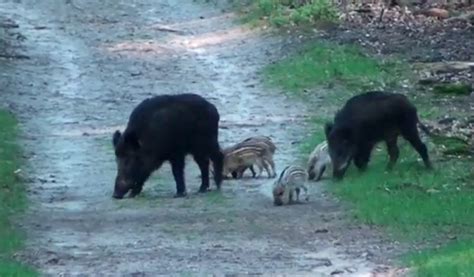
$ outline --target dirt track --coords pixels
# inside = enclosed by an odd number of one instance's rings
[[[218,7],[183,1],[159,1],[77,0],[73,2],[52,0],[34,1],[0,1],[0,10],[16,20],[26,38],[23,51],[32,59],[5,63],[7,101],[20,118],[28,167],[23,170],[29,175],[29,189],[32,205],[21,226],[28,232],[27,248],[19,257],[39,268],[45,275],[82,276],[122,276],[260,274],[302,274],[326,276],[337,272],[339,276],[367,276],[370,272],[383,271],[396,246],[385,240],[374,230],[347,221],[339,204],[324,193],[319,184],[312,184],[312,197],[309,204],[274,208],[269,194],[272,180],[264,178],[224,182],[222,194],[195,195],[199,185],[197,165],[189,158],[186,175],[189,198],[174,199],[175,186],[168,163],[145,185],[143,195],[136,199],[117,201],[111,198],[116,168],[111,143],[112,131],[124,126],[133,107],[145,98],[155,94],[193,92],[201,93],[217,106],[221,115],[220,143],[224,146],[254,134],[272,135],[278,148],[275,158],[278,171],[298,157],[298,142],[305,136],[305,118],[318,104],[305,105],[286,98],[282,93],[263,88],[258,70],[271,60],[288,51],[286,39],[248,30],[233,22],[233,16]]]

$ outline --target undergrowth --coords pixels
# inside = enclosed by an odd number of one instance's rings
[[[19,167],[19,148],[16,142],[17,136],[17,123],[13,116],[9,113],[4,111],[0,111],[0,239],[0,276],[35,276],[36,274],[33,270],[13,260],[12,255],[22,246],[23,236],[12,225],[11,218],[24,210],[26,205],[25,188],[16,178],[15,172]]]

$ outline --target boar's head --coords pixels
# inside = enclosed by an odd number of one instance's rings
[[[333,166],[333,176],[337,179],[342,179],[346,171],[350,164],[355,152],[355,145],[352,131],[349,127],[337,126],[336,127],[331,123],[326,123],[325,128],[325,133],[328,144],[328,150]]]
[[[133,197],[140,192],[144,183],[151,173],[151,171],[146,160],[146,156],[142,150],[142,145],[137,136],[134,132],[129,132],[125,131],[122,135],[118,129],[113,135],[113,144],[115,152],[117,167],[117,175],[115,181],[115,186],[113,196],[114,198],[121,199],[131,190],[130,196]]]

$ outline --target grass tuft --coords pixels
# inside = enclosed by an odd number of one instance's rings
[[[18,169],[20,164],[19,157],[19,148],[16,142],[17,136],[17,123],[14,117],[9,113],[4,111],[0,111],[0,239],[0,276],[35,276],[35,272],[27,267],[13,260],[11,255],[22,246],[23,236],[18,231],[14,229],[11,223],[11,217],[23,211],[26,207],[25,187],[18,181],[14,172]]]
[[[358,90],[381,89],[397,86],[401,83],[401,80],[408,79],[408,73],[407,66],[400,62],[393,60],[379,61],[366,55],[358,47],[337,45],[327,42],[319,42],[308,45],[301,53],[282,60],[273,65],[269,65],[264,71],[267,81],[270,85],[277,86],[294,93],[302,94],[305,89],[312,88],[316,86],[336,87],[341,87],[345,90]],[[347,95],[345,94],[341,96],[345,99]]]

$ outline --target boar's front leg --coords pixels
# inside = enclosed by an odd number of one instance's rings
[[[144,184],[142,182],[141,184],[137,184],[136,186],[131,189],[131,192],[129,196],[130,198],[134,198],[136,196],[141,193]]]
[[[362,143],[358,148],[357,152],[354,158],[354,163],[359,170],[361,171],[365,171],[370,160],[371,153],[374,146],[374,143]]]
[[[185,156],[183,155],[182,155],[174,157],[170,162],[172,167],[172,171],[176,184],[177,193],[176,193],[175,197],[185,197],[186,195],[186,191],[184,177]]]

